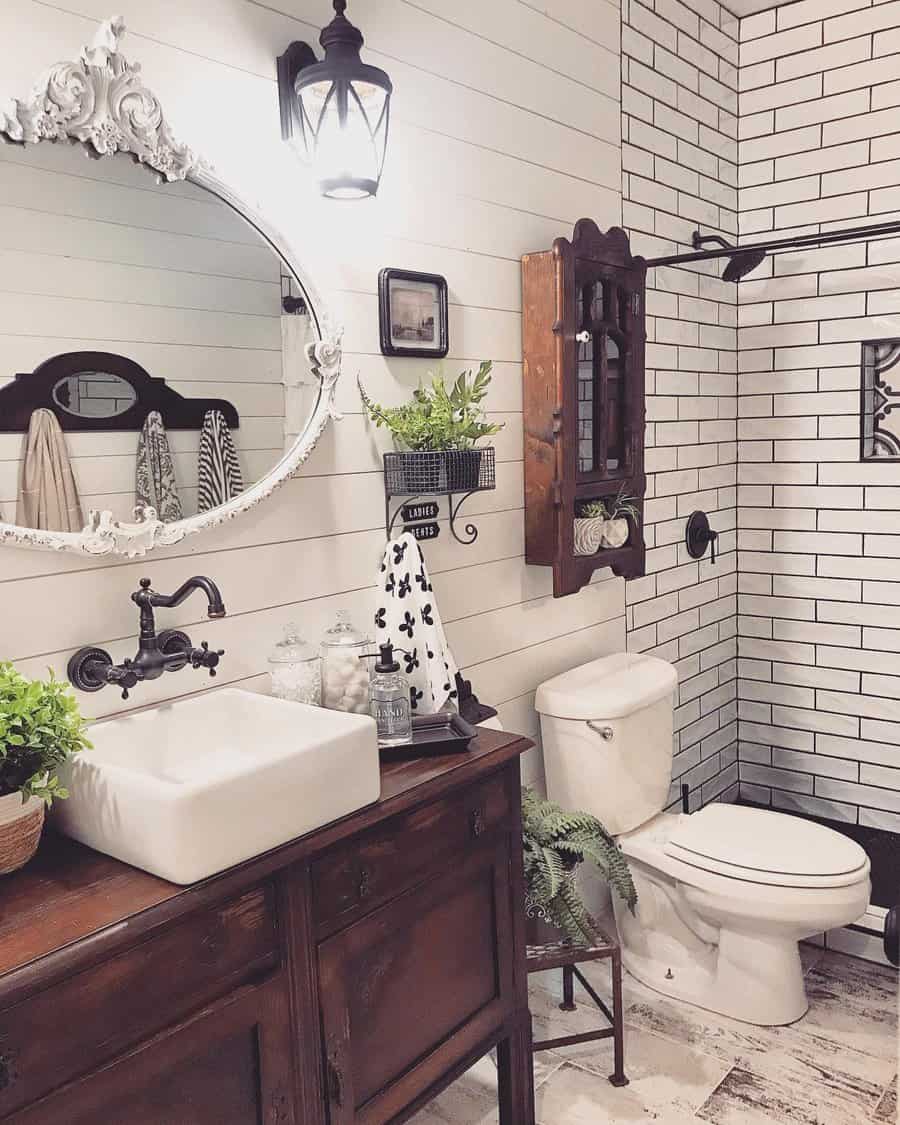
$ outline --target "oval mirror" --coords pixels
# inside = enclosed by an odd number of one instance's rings
[[[260,217],[171,136],[156,100],[119,52],[121,21],[103,24],[96,43],[77,62],[57,65],[30,102],[15,104],[15,115],[0,118],[0,156],[0,254],[9,265],[0,319],[0,542],[97,554],[116,552],[137,555],[228,519],[262,500],[305,461],[329,419],[340,360],[339,341],[328,331],[326,314],[296,254]],[[52,479],[41,459],[51,447],[62,457],[78,502],[36,502],[35,491]],[[121,97],[95,99],[115,74]],[[124,86],[148,112],[132,116]],[[80,139],[66,143],[66,121],[76,121]]]
[[[126,413],[137,401],[137,392],[133,386],[115,374],[99,371],[83,371],[58,379],[51,391],[53,403],[66,413],[82,419],[110,419]]]

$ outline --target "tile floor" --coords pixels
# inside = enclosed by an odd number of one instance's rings
[[[608,1040],[535,1055],[536,1114],[539,1125],[629,1125],[644,1122],[672,1125],[879,1125],[897,1122],[898,1017],[898,978],[895,970],[836,953],[803,946],[810,1011],[802,1021],[785,1028],[760,1029],[663,998],[626,976],[626,1066],[631,1085],[617,1090],[606,1081],[612,1069],[612,1042]],[[492,1060],[485,1059],[415,1117],[411,1125],[497,1125],[496,1074]],[[531,1004],[536,1038],[548,1038],[600,1026],[589,1006],[568,1014],[559,1011],[559,973],[531,977]],[[602,995],[608,991],[608,967],[599,963],[583,967]]]

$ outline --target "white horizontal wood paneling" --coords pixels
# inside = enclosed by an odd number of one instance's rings
[[[316,639],[342,606],[365,626],[373,609],[371,588],[384,538],[379,452],[387,443],[364,424],[355,387],[357,372],[375,398],[398,403],[427,371],[428,361],[384,359],[378,350],[377,271],[387,265],[443,272],[449,281],[451,309],[450,373],[492,357],[496,374],[488,406],[507,427],[498,438],[498,488],[466,502],[481,534],[470,548],[454,543],[444,521],[440,539],[424,546],[451,641],[482,699],[497,703],[506,726],[536,735],[533,690],[545,676],[624,646],[623,582],[601,580],[562,604],[551,599],[547,572],[524,567],[523,548],[519,257],[548,245],[584,213],[606,226],[621,222],[618,9],[605,1],[568,0],[552,10],[505,0],[494,8],[375,0],[358,13],[371,61],[388,69],[395,83],[394,117],[387,169],[378,200],[354,206],[321,201],[279,135],[273,60],[295,38],[315,39],[332,10],[326,0],[282,0],[265,6],[244,0],[125,0],[126,51],[141,61],[147,82],[161,95],[174,127],[291,237],[345,327],[346,364],[338,402],[346,418],[331,428],[297,480],[233,525],[138,562],[101,562],[5,549],[0,554],[0,608],[4,653],[37,675],[50,663],[61,673],[71,649],[88,642],[107,644],[117,659],[133,653],[137,618],[128,596],[145,573],[163,590],[192,573],[207,573],[220,582],[230,616],[210,624],[199,599],[159,618],[227,648],[218,682],[264,687],[267,656],[285,621],[294,618]],[[173,287],[190,294],[194,273],[219,274],[229,282],[221,307],[197,301],[195,326],[165,343],[134,329],[131,354],[150,370],[192,364],[192,383],[238,394],[260,338],[240,339],[228,321],[231,294],[257,293],[260,261],[239,242],[217,259],[202,238],[195,257],[162,232],[141,267],[126,276],[136,311],[155,271],[170,271]],[[0,44],[5,93],[22,95],[51,60],[73,57],[108,11],[102,0],[77,0],[63,11],[29,0],[9,0],[8,26],[18,29]],[[138,243],[112,236],[107,216],[76,209],[65,224],[49,214],[36,220],[22,187],[0,207],[0,252],[64,256],[91,239],[97,271],[133,268]],[[106,715],[208,687],[208,680],[184,672],[138,688],[126,705],[112,690],[83,699],[89,715]],[[0,326],[0,346],[13,372],[32,369],[40,349],[12,323]],[[91,312],[88,306],[63,325],[54,310],[52,333],[57,350],[69,350]],[[277,353],[262,348],[259,382],[278,385]],[[222,311],[227,342],[202,326]],[[65,301],[45,282],[35,299]],[[115,350],[116,334],[106,327],[100,346]],[[540,777],[540,760],[530,759],[527,776]],[[558,67],[578,47],[577,65]],[[187,195],[185,214],[200,205]]]
[[[0,338],[4,339],[2,383],[59,353],[75,350],[109,350],[146,364],[147,371],[187,397],[225,397],[237,408],[242,423],[233,435],[246,482],[258,480],[277,462],[283,450],[284,406],[281,337],[281,266],[278,258],[251,227],[228,206],[192,184],[171,184],[171,192],[126,157],[93,162],[78,146],[46,145],[26,149],[6,144],[0,150],[0,292]],[[69,450],[84,510],[108,508],[121,518],[130,518],[134,503],[136,433],[114,432],[69,435]],[[171,437],[177,479],[185,513],[196,512],[199,432],[175,433]],[[14,523],[23,437],[3,434],[0,438],[0,515]],[[220,391],[222,358],[231,356],[228,386]]]

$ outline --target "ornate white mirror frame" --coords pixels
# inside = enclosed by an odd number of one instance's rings
[[[135,522],[116,521],[111,512],[91,510],[86,528],[78,533],[37,530],[0,522],[0,543],[30,548],[71,551],[92,556],[119,553],[135,558],[156,547],[172,545],[192,534],[220,525],[264,500],[307,460],[330,419],[339,419],[333,403],[341,361],[341,330],[330,323],[325,307],[289,243],[250,205],[222,182],[196,154],[173,138],[158,99],[142,82],[139,64],[128,62],[118,49],[126,27],[119,16],[102,23],[91,46],[83,48],[79,61],[56,63],[26,102],[15,101],[6,113],[0,108],[0,139],[25,144],[58,141],[79,141],[100,156],[128,153],[169,181],[186,180],[219,195],[259,231],[293,272],[307,297],[318,340],[307,345],[307,358],[318,385],[311,414],[293,446],[261,480],[218,508],[171,523],[162,523],[153,508],[135,508]]]

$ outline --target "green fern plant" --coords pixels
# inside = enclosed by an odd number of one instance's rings
[[[592,944],[597,938],[597,929],[576,887],[572,876],[578,864],[587,859],[595,863],[611,886],[633,913],[637,902],[637,894],[626,858],[601,823],[593,815],[580,811],[568,812],[554,802],[541,798],[532,788],[524,787],[522,791],[524,862],[527,891],[532,900],[572,942]]]
[[[398,407],[385,407],[371,400],[358,377],[358,387],[366,413],[375,426],[389,428],[398,448],[417,451],[465,450],[473,448],[478,440],[498,433],[505,423],[487,422],[483,402],[490,386],[492,361],[482,361],[477,372],[463,371],[448,388],[441,374],[432,374],[430,385],[421,384],[413,393],[413,401]]]

